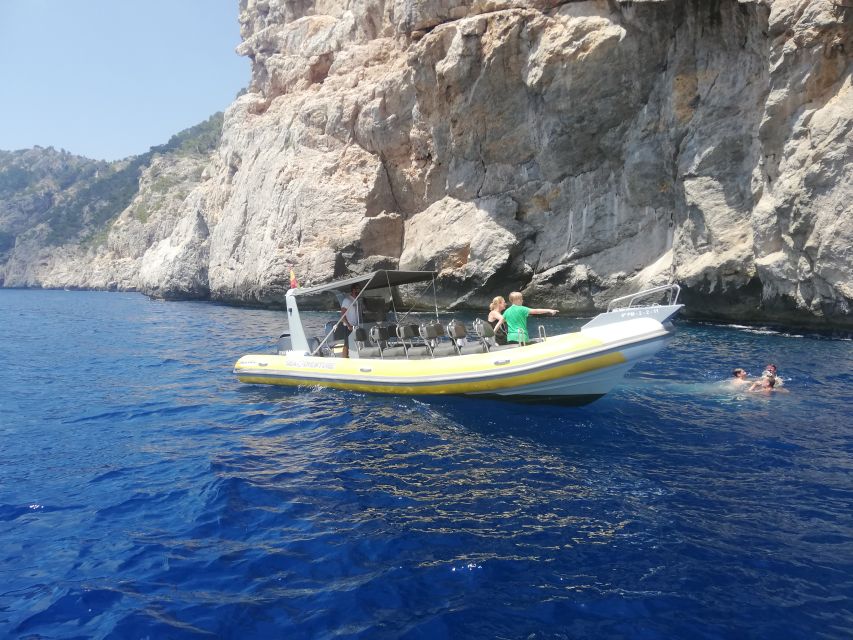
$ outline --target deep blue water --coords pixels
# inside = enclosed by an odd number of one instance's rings
[[[853,342],[683,323],[668,350],[635,369],[615,392],[584,408],[570,408],[458,399],[428,402],[319,390],[294,390],[242,385],[230,373],[234,361],[246,352],[269,351],[283,328],[283,313],[195,303],[156,302],[134,294],[2,290],[0,305],[0,637],[23,638],[733,638],[840,638],[853,636]],[[718,383],[737,365],[757,374],[768,361],[776,361],[790,393],[766,396],[738,393]],[[548,320],[551,332],[573,322]]]

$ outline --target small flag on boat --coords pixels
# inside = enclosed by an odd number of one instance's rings
[[[299,287],[297,279],[293,269],[291,269],[290,272],[290,289],[294,289]]]

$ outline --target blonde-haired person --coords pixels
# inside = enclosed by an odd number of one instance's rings
[[[750,392],[760,392],[769,393],[776,392],[789,393],[788,389],[781,388],[781,385],[777,385],[777,378],[774,376],[764,376],[752,383],[752,385],[746,390]]]
[[[527,329],[527,319],[529,315],[548,315],[555,316],[559,311],[555,309],[539,308],[533,309],[523,305],[523,295],[516,291],[509,294],[509,300],[512,305],[503,312],[503,316],[507,326],[507,338],[509,342],[514,342],[525,343],[529,341],[529,337]]]
[[[496,344],[503,345],[507,344],[507,339],[506,324],[502,314],[507,307],[505,299],[501,296],[496,296],[492,301],[489,306],[490,311],[488,317],[488,322],[493,328],[495,335]]]

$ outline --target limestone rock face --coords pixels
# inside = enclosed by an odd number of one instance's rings
[[[769,19],[768,37],[773,45],[769,52],[768,91],[757,134],[762,155],[754,170],[753,246],[756,273],[763,286],[764,305],[775,314],[806,311],[820,317],[850,320],[853,297],[853,80],[851,76],[851,54],[853,50],[853,10],[832,2],[779,2],[774,4]]]
[[[251,92],[239,100],[227,117],[221,168],[230,192],[211,238],[211,294],[225,299],[268,300],[282,295],[291,266],[304,282],[318,282],[395,260],[403,268],[434,268],[441,273],[448,305],[481,305],[493,295],[520,288],[539,304],[588,313],[618,294],[669,281],[682,283],[691,314],[718,318],[851,324],[851,114],[851,11],[821,0],[678,2],[405,1],[329,2],[242,1],[243,53],[253,60]],[[373,220],[385,240],[380,248],[367,223]]]
[[[439,270],[445,305],[483,307],[492,296],[520,289],[532,304],[588,314],[618,295],[670,281],[681,283],[689,315],[719,319],[853,326],[853,179],[853,92],[851,66],[853,10],[827,0],[593,0],[560,2],[553,0],[240,0],[241,53],[253,61],[250,89],[226,111],[221,143],[191,193],[163,201],[145,221],[129,207],[112,227],[106,251],[86,260],[92,274],[70,276],[65,254],[27,260],[12,269],[16,282],[137,288],[156,295],[209,297],[232,302],[280,304],[293,268],[303,286],[387,266]]]

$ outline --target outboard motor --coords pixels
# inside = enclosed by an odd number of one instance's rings
[[[288,351],[292,350],[292,346],[291,342],[290,333],[283,333],[279,338],[277,342],[277,351],[278,355],[283,355]]]

